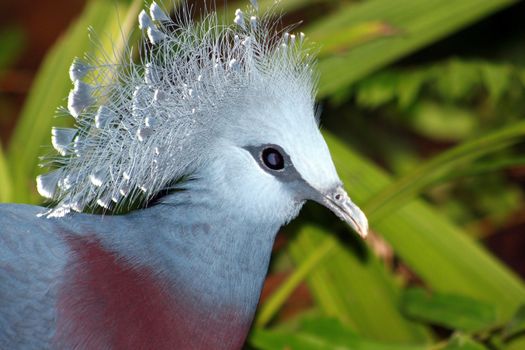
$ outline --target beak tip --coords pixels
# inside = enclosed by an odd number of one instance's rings
[[[365,215],[360,208],[351,201],[348,195],[340,185],[335,190],[324,197],[324,204],[351,227],[361,238],[366,239],[369,230],[368,221]]]
[[[363,212],[359,211],[359,213],[352,224],[354,224],[355,225],[351,225],[359,236],[364,239],[366,239],[368,235],[369,231],[368,221],[366,217]]]
[[[366,239],[368,236],[368,227],[364,228],[360,228],[357,232],[361,238]]]
[[[369,231],[368,222],[366,218],[362,212],[360,212],[361,215],[352,216],[348,217],[342,218],[362,239],[366,239],[368,235]]]

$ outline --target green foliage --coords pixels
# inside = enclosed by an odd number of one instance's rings
[[[525,332],[525,305],[522,305],[517,311],[513,317],[503,329],[502,336],[505,339],[510,339],[514,337],[518,337]]]
[[[308,318],[301,320],[299,326],[294,329],[290,330],[269,331],[259,330],[254,331],[252,337],[252,342],[258,349],[265,350],[287,349],[294,350],[329,350],[333,349],[346,350],[424,350],[428,348],[424,346],[400,345],[377,342],[362,337],[335,319],[318,317],[313,319]]]
[[[4,152],[0,146],[0,186],[3,190],[0,193],[0,202],[10,202],[12,195],[12,189],[11,178],[5,157]]]
[[[326,212],[309,204],[299,220],[285,230],[290,243],[275,258],[270,273],[292,270],[289,276],[262,304],[249,343],[257,349],[361,349],[367,350],[524,349],[525,317],[525,286],[519,278],[484,249],[469,233],[482,234],[471,225],[477,219],[503,220],[523,202],[523,190],[503,175],[500,170],[525,164],[521,147],[525,138],[525,72],[519,63],[484,57],[431,58],[422,63],[406,61],[396,66],[397,61],[513,4],[517,1],[366,0],[360,1],[290,0],[282,3],[282,9],[307,16],[305,31],[312,41],[320,44],[320,96],[332,102],[324,116],[328,125],[324,133],[340,175],[355,202],[363,207],[370,220],[374,237],[369,243],[361,241]],[[69,122],[53,119],[55,109],[63,104],[71,85],[66,73],[73,57],[96,52],[87,35],[88,24],[103,35],[101,45],[118,58],[128,40],[133,44],[137,39],[131,33],[143,2],[90,0],[82,14],[48,54],[39,71],[6,152],[0,151],[0,200],[39,203],[33,188],[39,156],[47,152],[50,126]],[[302,282],[306,282],[313,299],[312,310],[301,310],[297,319],[284,318],[279,312]],[[0,69],[16,56],[18,42],[15,35],[0,36]],[[418,150],[419,139],[448,146],[426,152]],[[398,273],[396,266],[378,250],[394,255],[411,277]],[[450,335],[435,331],[434,324],[450,329]],[[411,289],[414,279],[427,290]],[[262,9],[274,1],[261,1]],[[381,130],[385,125],[397,132]],[[371,159],[380,160],[382,169]]]
[[[487,350],[487,347],[484,346],[470,337],[462,334],[458,334],[453,337],[447,344],[443,349],[446,350]]]
[[[353,94],[358,105],[365,110],[384,115],[384,122],[401,124],[414,133],[424,138],[438,142],[461,142],[478,139],[483,134],[506,125],[511,129],[518,126],[521,119],[520,111],[524,108],[525,89],[522,66],[509,63],[502,64],[483,60],[466,60],[455,58],[417,67],[386,69],[355,84]],[[458,221],[467,223],[475,220],[476,216],[483,215],[488,219],[500,222],[514,210],[522,200],[522,192],[495,171],[524,164],[520,150],[504,146],[502,151],[488,157],[484,157],[457,169],[441,180],[449,181],[453,178],[462,180],[459,187],[457,182],[448,186],[445,192],[460,192],[464,195],[457,198],[468,198],[469,203],[476,203],[475,207],[452,199],[443,202],[444,188],[431,194],[436,202],[441,203],[440,207],[445,210]],[[420,162],[420,155],[414,152],[418,145],[414,145],[396,150],[396,156],[385,156],[385,160],[394,172],[405,172]],[[501,191],[502,186],[506,187],[507,191]],[[520,142],[521,136],[514,140]]]
[[[496,324],[496,311],[494,306],[464,296],[451,294],[437,293],[430,294],[423,290],[418,288],[411,288],[404,291],[401,303],[401,308],[408,317],[424,321],[428,323],[435,324],[451,329],[455,329],[468,332],[474,332],[487,329]]]
[[[2,76],[12,63],[20,54],[23,47],[24,38],[20,30],[14,27],[8,27],[0,30],[0,79]],[[9,167],[3,149],[0,144],[0,201],[5,202],[11,201],[13,192]],[[0,116],[2,115],[1,111],[9,107],[9,103],[0,94]]]
[[[20,53],[22,49],[24,40],[21,32],[19,29],[12,27],[7,27],[9,28],[0,29],[0,48],[3,48],[0,51],[0,75],[4,69],[5,70]]]
[[[355,245],[353,252],[340,243],[334,246],[324,259],[324,263],[319,265],[308,276],[309,285],[318,306],[324,313],[336,318],[356,331],[361,335],[386,342],[390,341],[411,343],[425,341],[428,335],[424,328],[403,317],[398,305],[400,286],[373,253],[364,244],[354,240]],[[324,245],[324,239],[332,239],[334,231],[315,226],[305,225],[300,227],[290,247],[291,254],[295,262],[301,265],[312,254],[316,254],[317,250]]]
[[[412,106],[419,103],[422,95],[430,95],[442,102],[468,102],[481,93],[487,94],[491,104],[496,105],[504,99],[505,95],[514,93],[519,94],[513,98],[521,98],[523,94],[523,89],[525,82],[522,78],[525,73],[524,69],[515,65],[476,60],[465,60],[454,58],[428,66],[407,68],[398,68],[388,69],[377,73],[355,84],[356,98],[359,105],[370,108],[376,108],[389,103],[396,103],[401,110],[408,112]]]
[[[415,194],[422,192],[426,187],[437,183],[453,171],[467,165],[471,165],[473,159],[477,159],[489,153],[506,148],[523,140],[525,136],[525,122],[522,121],[480,137],[470,141],[465,142],[414,168],[411,172],[406,174],[390,186],[384,188],[371,199],[367,204],[366,209],[374,215],[380,215],[385,212],[392,212],[400,205],[413,198]]]
[[[515,2],[511,0],[497,0],[491,1],[465,0],[449,2],[438,0],[415,1],[411,0],[373,0],[365,1],[358,5],[342,7],[338,12],[318,21],[307,30],[314,41],[329,37],[347,36],[347,32],[340,29],[379,21],[386,26],[388,34],[395,34],[381,40],[376,40],[350,50],[341,45],[343,50],[324,59],[320,63],[321,78],[320,95],[324,97],[328,95],[339,95],[343,89],[374,71],[463,27],[478,19],[483,17]],[[344,43],[346,39],[342,38],[336,41]],[[356,42],[355,38],[351,37],[352,42]]]

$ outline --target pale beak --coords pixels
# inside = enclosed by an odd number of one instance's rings
[[[327,193],[323,193],[319,196],[317,201],[329,209],[341,219],[351,226],[354,231],[359,234],[362,238],[366,238],[368,231],[368,221],[364,213],[351,200],[342,186],[337,186],[335,189]]]

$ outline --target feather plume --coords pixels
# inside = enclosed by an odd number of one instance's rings
[[[280,99],[299,99],[313,106],[316,76],[312,73],[313,58],[303,46],[304,35],[295,36],[277,31],[278,20],[269,15],[259,15],[257,1],[253,0],[246,9],[236,11],[230,24],[220,23],[215,12],[207,13],[200,22],[193,22],[187,4],[174,21],[153,1],[148,12],[142,10],[138,19],[144,42],[139,60],[112,64],[94,59],[75,61],[70,70],[74,86],[68,102],[69,111],[76,120],[76,132],[55,132],[54,140],[61,155],[50,157],[50,162],[61,171],[40,178],[40,192],[58,203],[49,216],[63,216],[71,210],[81,211],[100,206],[105,209],[116,208],[126,202],[143,204],[181,179],[190,176],[203,159],[214,138],[230,133],[241,117],[229,111],[246,104],[264,94]]]

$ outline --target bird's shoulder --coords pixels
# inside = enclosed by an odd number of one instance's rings
[[[56,294],[66,262],[67,250],[60,238],[49,230],[53,223],[37,215],[45,211],[45,208],[27,205],[7,204],[0,204],[0,348],[5,349],[12,348],[41,349],[43,345],[50,342],[52,338],[55,315]]]

